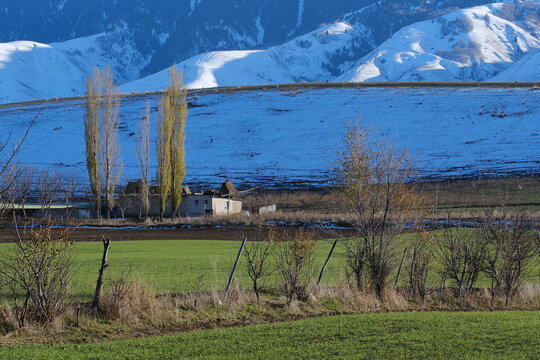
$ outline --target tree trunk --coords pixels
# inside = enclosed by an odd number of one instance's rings
[[[97,311],[99,308],[99,304],[103,279],[103,275],[105,270],[108,266],[107,260],[111,239],[103,237],[103,241],[104,249],[101,267],[99,271],[99,275],[96,286],[95,293],[92,305],[92,310]]]

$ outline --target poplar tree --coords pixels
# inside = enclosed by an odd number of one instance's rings
[[[86,159],[88,172],[92,193],[95,199],[96,211],[96,216],[100,217],[101,211],[101,180],[99,168],[99,113],[101,93],[101,74],[99,69],[95,68],[92,76],[88,77],[86,87],[86,112],[84,121],[85,127]]]
[[[123,163],[120,156],[121,150],[118,138],[118,134],[119,122],[118,115],[120,103],[120,99],[116,92],[116,86],[114,83],[113,75],[108,65],[102,75],[102,86],[103,90],[102,105],[100,116],[100,152],[101,167],[105,188],[107,212],[107,217],[110,218],[110,213],[114,206],[114,202],[115,190],[120,178],[121,173],[123,169]]]
[[[157,123],[156,152],[157,163],[156,178],[160,209],[160,220],[163,220],[163,216],[166,208],[167,199],[171,185],[171,145],[172,125],[166,111],[168,99],[165,93],[160,99],[158,110]]]
[[[149,175],[150,153],[150,107],[147,102],[145,113],[139,120],[136,151],[139,169],[141,174],[140,193],[142,209],[144,210],[145,218],[148,218],[148,214],[150,206],[149,197]]]
[[[172,217],[174,217],[179,206],[182,200],[182,185],[186,174],[185,153],[185,136],[184,132],[186,123],[187,113],[187,102],[186,104],[187,89],[182,88],[183,75],[177,71],[173,64],[170,71],[170,85],[167,91],[166,111],[172,125],[171,144],[170,148],[171,152],[171,189]]]
[[[120,148],[118,140],[118,129],[119,125],[118,114],[120,103],[120,99],[115,93],[116,88],[111,70],[108,66],[103,72],[95,68],[92,75],[87,79],[86,110],[85,119],[85,135],[87,166],[92,192],[95,198],[97,215],[101,215],[101,202],[102,186],[104,185],[105,197],[108,217],[110,217],[110,212],[114,206],[114,195],[123,167],[123,163],[120,158]]]

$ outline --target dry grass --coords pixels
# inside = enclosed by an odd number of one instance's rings
[[[447,289],[441,293],[438,289],[432,289],[423,302],[410,297],[405,289],[387,289],[382,301],[369,291],[358,291],[344,281],[340,286],[314,286],[308,298],[302,301],[296,299],[288,306],[285,297],[274,291],[264,292],[259,305],[253,292],[244,290],[234,285],[227,296],[217,290],[157,296],[149,286],[138,279],[133,281],[121,302],[117,302],[113,294],[107,289],[100,313],[93,313],[89,304],[72,304],[67,312],[50,326],[31,324],[22,329],[17,329],[16,321],[7,305],[0,308],[0,344],[27,343],[74,343],[121,339],[151,335],[211,328],[250,325],[286,321],[312,317],[345,314],[416,311],[469,311],[492,310],[540,310],[540,283],[526,286],[513,300],[510,306],[504,306],[504,298],[496,298],[492,304],[489,290],[481,288],[458,299],[453,289]]]

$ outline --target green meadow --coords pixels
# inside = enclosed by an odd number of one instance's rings
[[[354,315],[317,318],[293,322],[235,328],[208,330],[122,341],[87,344],[4,346],[0,348],[0,358],[5,359],[230,359],[474,359],[540,359],[540,312],[531,312],[430,313],[395,313]]]

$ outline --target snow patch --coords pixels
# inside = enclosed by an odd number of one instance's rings
[[[162,33],[158,35],[158,40],[161,46],[162,46],[166,43],[170,36],[170,34],[168,33]]]
[[[202,0],[190,0],[190,12],[188,13],[188,17],[191,17],[195,9],[196,5],[198,5],[200,4]]]

